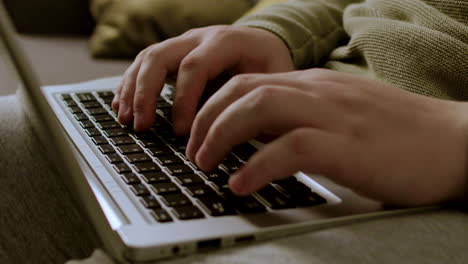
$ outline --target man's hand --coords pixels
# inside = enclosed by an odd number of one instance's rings
[[[112,106],[118,113],[119,122],[128,125],[134,120],[134,130],[141,131],[148,129],[154,121],[155,115],[156,101],[168,75],[177,73],[176,90],[173,112],[175,129],[178,134],[187,134],[194,119],[198,102],[208,80],[213,79],[225,71],[231,71],[235,73],[270,73],[290,71],[294,69],[288,48],[282,40],[274,34],[264,30],[255,28],[231,26],[213,26],[189,31],[181,36],[151,46],[141,52],[125,73],[123,80],[116,93]]]
[[[339,183],[367,196],[392,204],[405,205],[424,205],[454,199],[460,199],[467,190],[467,137],[466,126],[468,114],[466,103],[445,101],[411,93],[384,83],[348,74],[318,69],[275,74],[249,74],[235,76],[207,101],[195,118],[187,150],[187,156],[204,170],[211,170],[220,163],[233,146],[263,134],[278,136],[254,155],[230,180],[230,187],[237,194],[246,195],[259,189],[274,180],[286,177],[298,171],[324,175]]]

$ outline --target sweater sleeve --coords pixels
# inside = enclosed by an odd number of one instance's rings
[[[348,37],[343,28],[343,11],[348,5],[360,2],[364,0],[292,0],[281,3],[274,4],[257,12],[243,17],[234,23],[236,25],[247,26],[265,29],[277,35],[285,42],[289,49],[296,69],[302,69],[320,65],[328,56],[331,51],[348,39]]]

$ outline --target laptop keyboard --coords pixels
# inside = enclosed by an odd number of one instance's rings
[[[148,132],[138,133],[119,124],[110,105],[115,94],[111,91],[67,94],[60,94],[61,100],[90,139],[135,197],[154,218],[157,222],[170,222],[177,220],[199,219],[210,216],[216,217],[229,215],[258,213],[300,207],[310,207],[326,203],[326,200],[293,177],[273,182],[259,191],[247,197],[240,197],[233,194],[228,187],[229,175],[236,171],[255,153],[256,149],[248,143],[236,146],[215,171],[202,172],[184,156],[188,137],[174,136],[170,120],[172,120],[170,98],[159,97],[158,101],[157,119]]]

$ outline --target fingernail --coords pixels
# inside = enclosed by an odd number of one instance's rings
[[[195,161],[193,156],[192,154],[193,150],[192,152],[193,144],[193,139],[190,137],[188,141],[188,142],[185,154],[189,160],[193,162],[194,161]]]
[[[198,150],[198,151],[195,155],[195,159],[196,165],[202,169],[206,168],[204,166],[205,161],[204,161],[206,154],[205,148],[203,147]]]
[[[142,124],[143,120],[143,116],[142,118],[141,114],[134,114],[134,130],[136,131],[140,131],[141,129]]]

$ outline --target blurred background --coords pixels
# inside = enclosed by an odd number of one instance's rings
[[[1,0],[6,8],[19,35],[19,41],[42,85],[73,83],[111,76],[122,75],[137,53],[147,46],[184,33],[188,29],[216,24],[230,24],[243,15],[257,8],[257,0],[67,0]],[[8,81],[9,75],[0,61],[0,95],[11,94],[16,90],[15,82]],[[262,2],[271,3],[280,2],[285,0],[262,0]]]

